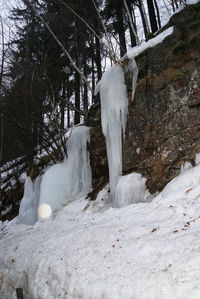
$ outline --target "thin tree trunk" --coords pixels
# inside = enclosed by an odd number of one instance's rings
[[[76,72],[75,75],[75,107],[77,110],[75,110],[74,121],[75,126],[76,124],[80,123],[80,113],[79,113],[76,111],[81,109],[80,108],[80,78],[81,80],[80,74]],[[79,41],[77,35],[77,26],[79,25],[75,18],[75,33],[76,51],[76,64],[80,70],[79,50]],[[85,82],[87,85],[87,78],[86,78],[83,73],[84,78],[86,79]]]
[[[1,45],[2,49],[1,62],[0,77],[0,96],[2,93],[2,86],[3,78],[4,70],[5,54],[5,47],[4,28],[2,19],[0,16],[1,28]]]
[[[95,103],[96,97],[94,96],[95,84],[95,76],[94,61],[94,57],[92,57],[92,91],[93,89],[92,96],[92,103]]]
[[[127,51],[126,45],[125,32],[123,20],[122,8],[122,4],[118,5],[116,5],[115,10],[116,8],[117,24],[117,29],[119,37],[120,49],[120,55],[121,57],[124,56]]]
[[[153,3],[153,1],[151,0],[147,0],[147,4],[149,15],[151,29],[152,33],[155,33],[158,29],[156,17],[155,13],[155,9]]]
[[[65,126],[65,105],[64,101],[61,101],[60,107],[61,113],[61,126],[63,130]],[[66,95],[65,94],[65,88],[66,88],[65,84],[65,80],[63,78],[62,91],[62,96],[64,99]]]
[[[131,46],[133,47],[137,45],[139,45],[139,37],[138,37],[135,24],[133,20],[132,13],[132,7],[130,2],[125,0],[123,0],[124,2],[125,7],[127,11],[128,17],[128,21],[130,34],[131,42]]]
[[[138,0],[139,9],[141,17],[144,30],[145,37],[147,40],[149,29],[148,22],[146,16],[146,15],[142,1],[143,0]]]
[[[96,55],[95,60],[97,68],[97,75],[98,81],[101,79],[102,75],[101,58],[101,54],[100,54],[101,52],[99,39],[96,36],[95,39],[95,43]]]
[[[71,127],[70,114],[70,107],[68,103],[67,108],[67,127],[70,128]],[[69,86],[69,76],[68,74],[66,79],[67,93],[67,99],[69,102],[70,97]]]
[[[75,108],[79,110],[80,110],[80,75],[77,73],[75,73]],[[79,123],[80,123],[80,113],[79,113],[76,111],[75,110],[74,123],[75,125]]]
[[[88,91],[87,86],[84,82],[83,91],[83,107],[85,112],[88,112]],[[85,57],[84,70],[84,75],[87,79],[87,70],[86,59]]]
[[[1,140],[0,145],[1,143],[0,148],[0,165],[2,165],[3,159],[3,148],[4,134],[4,116],[2,112],[1,114],[1,134],[0,138],[1,136],[0,142]]]
[[[161,27],[161,22],[159,10],[157,3],[157,2],[158,1],[154,0],[155,10],[156,8],[157,19],[159,30]]]

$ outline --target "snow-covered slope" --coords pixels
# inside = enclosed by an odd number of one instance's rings
[[[26,299],[54,299],[58,298],[107,299],[153,299],[157,298],[162,299],[172,298],[177,299],[195,299],[200,298],[200,288],[199,284],[200,266],[200,164],[193,168],[187,169],[171,182],[166,187],[152,202],[133,204],[120,209],[106,208],[106,202],[107,194],[105,190],[99,195],[98,200],[85,209],[88,200],[82,199],[71,203],[44,222],[38,222],[35,226],[15,225],[16,220],[1,226],[0,241],[0,299],[16,299],[15,288],[22,288]]]

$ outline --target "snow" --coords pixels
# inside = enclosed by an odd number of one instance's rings
[[[197,3],[200,2],[199,0],[186,0],[187,5],[192,5]]]
[[[190,162],[186,162],[182,165],[181,166],[180,173],[182,173],[191,168],[192,168],[192,164]]]
[[[134,203],[145,202],[151,199],[150,193],[149,192],[146,188],[146,180],[141,174],[137,173],[133,173],[128,175],[122,176],[120,177],[117,183],[115,191],[115,202],[114,200],[115,207],[122,208],[120,207]]]
[[[195,165],[199,165],[200,163],[200,153],[197,153],[195,156]]]
[[[0,227],[0,279],[1,283],[0,294],[1,299],[16,299],[16,288],[23,288],[24,297],[30,299],[50,299],[61,298],[74,299],[78,298],[85,299],[132,299],[165,299],[174,298],[178,299],[199,298],[200,294],[199,278],[200,272],[199,264],[200,235],[199,225],[200,219],[200,164],[187,170],[171,181],[161,193],[150,202],[129,205],[120,209],[106,208],[106,201],[108,197],[108,187],[99,194],[97,201],[89,205],[87,200],[83,198],[70,203],[45,222],[38,222],[32,227],[24,225],[16,225],[17,219],[4,223]]]
[[[151,39],[146,42],[142,43],[142,44],[131,49],[127,52],[123,59],[127,58],[128,57],[129,59],[133,59],[145,50],[145,49],[154,47],[158,44],[162,42],[165,38],[173,33],[173,27],[169,27],[169,28],[165,30],[161,33],[155,37]]]
[[[106,145],[108,161],[109,169],[110,186],[111,192],[111,197],[114,198],[114,193],[115,189],[118,179],[122,172],[122,134],[124,134],[126,125],[128,109],[128,102],[126,90],[126,86],[124,80],[124,72],[123,68],[119,64],[115,64],[114,66],[104,73],[100,82],[96,89],[100,89],[101,109],[101,121],[103,133],[106,139]]]

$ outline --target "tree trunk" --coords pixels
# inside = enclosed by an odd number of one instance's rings
[[[96,103],[96,97],[94,96],[95,84],[95,76],[94,61],[94,57],[92,57],[92,102],[93,104]]]
[[[151,29],[152,33],[155,33],[158,29],[157,22],[156,18],[155,11],[154,7],[153,2],[152,0],[147,0],[147,4],[149,15]]]
[[[148,24],[145,13],[144,8],[142,2],[142,0],[138,0],[139,9],[142,20],[142,22],[144,30],[145,37],[147,40],[149,30],[148,25]]]
[[[63,100],[62,99],[60,104],[61,116],[61,126],[63,130],[65,126],[65,104]],[[65,87],[66,89],[65,83],[65,79],[63,79],[62,94],[63,99],[64,99],[66,95],[65,92]]]
[[[130,21],[128,17],[129,33],[130,31],[131,46],[133,47],[137,45],[136,38],[133,32],[132,26],[131,25],[131,21],[135,31],[136,33],[137,31],[135,22],[133,18],[133,9],[130,1],[126,1],[129,13],[131,19]]]
[[[80,76],[76,71],[75,76],[75,106],[79,111],[80,109]],[[76,111],[75,110],[74,123],[75,125],[79,123],[80,123],[80,114]]]
[[[158,1],[154,0],[154,3],[156,11],[158,24],[159,30],[161,27],[161,22],[159,10],[157,3],[157,2]]]
[[[122,7],[122,3],[120,2],[118,6],[117,4],[115,10],[116,8],[117,24],[117,31],[119,36],[120,50],[120,55],[121,57],[124,56],[127,51],[126,44],[125,33],[123,19]]]
[[[100,43],[99,39],[95,36],[95,43],[96,55],[95,60],[97,68],[97,75],[98,81],[101,79],[102,75],[101,58],[101,54]]]
[[[84,81],[83,92],[83,104],[84,112],[88,112],[88,90],[87,85]],[[87,79],[87,63],[86,65],[87,62],[85,57],[84,68],[84,75]]]

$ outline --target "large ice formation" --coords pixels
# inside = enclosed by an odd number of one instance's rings
[[[20,216],[19,218],[22,223],[33,225],[37,220],[37,210],[38,208],[40,218],[47,218],[56,210],[61,207],[62,204],[66,204],[76,199],[86,195],[87,193],[91,191],[91,172],[89,156],[87,149],[87,144],[90,138],[89,127],[84,126],[80,126],[73,129],[69,139],[67,149],[68,157],[61,163],[56,164],[48,168],[48,169],[42,177],[41,186],[39,184],[39,178],[33,183],[29,177],[25,185],[25,191],[20,208]],[[39,202],[39,210],[38,207],[38,200]]]
[[[100,91],[101,107],[101,117],[102,127],[103,133],[106,139],[106,145],[109,168],[109,174],[111,197],[114,206],[115,196],[115,189],[119,178],[122,174],[122,137],[125,133],[126,124],[128,111],[128,103],[127,92],[125,82],[124,71],[123,67],[119,64],[115,64],[112,68],[105,72],[100,82],[97,87],[96,91]],[[133,79],[133,94],[134,92],[137,79],[137,75],[138,71],[135,61],[130,63],[132,67]]]

